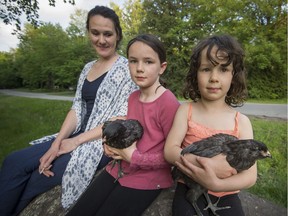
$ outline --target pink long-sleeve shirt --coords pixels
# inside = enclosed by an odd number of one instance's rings
[[[118,180],[121,185],[130,188],[148,190],[172,187],[173,181],[171,175],[171,165],[166,162],[164,158],[164,145],[168,134],[173,122],[174,116],[179,106],[178,100],[170,90],[166,90],[159,98],[152,102],[144,103],[139,100],[140,93],[139,89],[130,95],[128,102],[128,108],[127,119],[136,119],[140,122],[144,129],[143,137],[137,143],[137,148],[134,152],[131,159],[131,164],[125,161],[121,161],[122,168],[125,173],[123,177]],[[116,165],[112,168],[110,163],[105,169],[116,179],[118,175],[118,166]]]

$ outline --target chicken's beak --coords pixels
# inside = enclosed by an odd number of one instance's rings
[[[266,157],[272,158],[272,156],[270,152],[268,151],[264,152],[264,150],[262,153],[263,157],[268,158]]]

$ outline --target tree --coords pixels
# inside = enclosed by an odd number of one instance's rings
[[[20,18],[23,12],[26,16],[26,19],[32,26],[37,27],[40,25],[40,21],[38,20],[39,16],[38,14],[39,6],[39,2],[36,0],[0,0],[0,4],[1,6],[0,10],[1,14],[0,17],[6,25],[15,25],[16,29],[15,28],[13,34],[15,34],[21,30],[21,22]],[[55,7],[55,1],[57,0],[47,0],[49,1],[49,5]],[[75,0],[68,0],[68,4],[69,3],[73,5],[75,4]],[[63,0],[66,4],[67,0]]]
[[[15,64],[14,58],[15,54],[15,51],[10,53],[0,52],[0,88],[15,88],[21,86],[22,81],[19,75],[17,68]]]
[[[163,77],[167,82],[169,87],[177,96],[181,96],[181,92],[183,88],[183,82],[189,63],[189,59],[191,54],[191,50],[197,40],[202,37],[205,33],[204,29],[205,23],[209,23],[207,14],[194,12],[201,9],[201,0],[196,1],[184,0],[179,1],[175,0],[171,1],[169,0],[156,0],[152,1],[148,0],[144,0],[143,4],[143,8],[146,13],[146,15],[142,23],[140,31],[150,33],[158,36],[165,45],[167,52],[168,67]],[[200,31],[201,27],[204,31]]]
[[[225,1],[221,0],[208,1],[202,0],[143,0],[143,8],[146,13],[146,15],[142,22],[141,31],[151,33],[159,36],[164,43],[167,49],[168,59],[168,70],[164,75],[167,79],[169,86],[176,95],[180,96],[188,65],[192,47],[202,38],[214,34],[220,34],[227,33],[237,38],[245,49],[246,55],[246,65],[248,69],[248,82],[249,96],[255,98],[285,98],[287,91],[287,3],[283,0],[229,0]]]
[[[86,36],[86,22],[88,11],[79,9],[76,9],[74,13],[70,15],[70,20],[69,25],[66,30],[69,36],[72,37],[82,37]]]
[[[118,5],[114,3],[110,3],[110,6],[115,12],[119,17],[120,22],[123,34],[123,39],[121,45],[120,43],[120,48],[119,52],[123,55],[125,56],[126,54],[126,48],[128,41],[141,32],[140,29],[141,23],[144,18],[145,18],[146,14],[144,10],[142,5],[141,0],[127,0],[124,4],[124,6],[122,10]]]
[[[95,58],[95,52],[88,39],[85,28],[86,24],[86,15],[84,16],[87,12],[80,10],[75,10],[74,14],[71,15],[71,20],[65,32],[59,24],[45,23],[35,30],[29,23],[25,25],[24,33],[21,38],[16,58],[19,65],[20,74],[23,79],[23,86],[30,88],[39,88],[52,89],[56,87],[62,89],[75,88],[76,86],[79,75],[84,65]]]
[[[20,70],[24,85],[31,88],[46,88],[53,89],[55,85],[55,81],[57,78],[58,68],[65,63],[66,57],[63,52],[66,48],[69,41],[66,33],[59,24],[55,25],[48,23],[43,25],[37,29],[34,29],[32,25],[26,24],[25,27],[24,34],[20,42],[17,59],[21,64]]]

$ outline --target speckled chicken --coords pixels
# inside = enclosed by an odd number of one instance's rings
[[[240,140],[235,137],[231,135],[223,134],[220,133],[202,140],[193,143],[182,150],[181,154],[183,155],[189,153],[203,157],[207,157],[210,158],[222,153],[226,155],[226,159],[230,166],[234,168],[239,172],[248,169],[259,159],[263,159],[271,156],[270,152],[269,152],[267,147],[264,143],[251,139],[244,140]],[[186,197],[188,201],[192,204],[196,211],[198,216],[202,216],[202,214],[196,203],[198,198],[203,194],[207,200],[208,204],[204,210],[210,209],[214,215],[218,215],[215,211],[230,208],[230,206],[221,207],[217,207],[219,200],[213,205],[208,195],[207,189],[203,187],[199,184],[187,176],[174,166],[172,173],[174,180],[183,179],[186,185],[190,188],[187,192]]]
[[[143,128],[141,124],[140,124],[138,120],[130,119],[125,120],[119,119],[118,119],[114,121],[106,121],[103,126],[102,129],[102,135],[103,143],[111,147],[119,149],[122,149],[126,148],[130,146],[136,141],[140,140],[143,134]],[[117,179],[121,178],[124,174],[121,167],[121,161],[119,160],[115,160],[114,159],[112,168],[114,167],[116,163],[118,164],[119,168],[118,174],[118,178]]]

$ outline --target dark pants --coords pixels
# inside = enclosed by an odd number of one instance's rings
[[[20,213],[30,202],[34,197],[51,189],[57,185],[60,185],[62,181],[62,176],[71,157],[70,153],[68,154],[62,155],[53,161],[51,171],[55,173],[53,177],[47,177],[42,174],[40,176],[38,169],[40,164],[39,160],[50,147],[53,141],[54,140],[31,146],[22,150],[14,152],[7,156],[4,161],[0,173],[0,216],[11,216]],[[98,169],[100,169],[108,163],[108,158],[104,156],[101,160],[101,164],[99,164]]]
[[[87,189],[80,197],[76,203],[68,213],[66,216],[80,216],[78,215],[93,216],[138,216],[142,214],[145,210],[156,198],[160,194],[161,190],[140,190],[121,186],[117,180],[115,183],[115,179],[104,169],[91,183]]]
[[[177,185],[174,196],[172,208],[173,216],[186,216],[197,215],[195,210],[188,200],[186,198],[186,193],[189,188],[184,184],[180,183],[177,183]],[[245,215],[242,208],[241,202],[237,194],[231,194],[233,195],[229,195],[221,197],[217,206],[222,207],[227,206],[231,206],[231,208],[216,211],[216,213],[222,216],[243,216]],[[203,195],[199,197],[197,201],[197,205],[201,211],[204,216],[209,216],[215,215],[209,210],[205,210],[203,209],[207,206],[207,202],[206,199]],[[209,195],[210,199],[211,199],[212,203],[215,203],[218,199],[219,198],[212,195]]]

